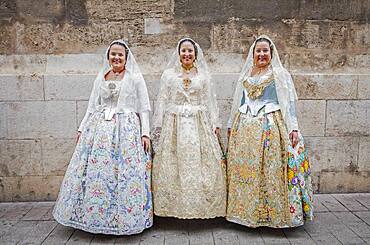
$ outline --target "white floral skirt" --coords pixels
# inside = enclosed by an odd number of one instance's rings
[[[153,161],[153,191],[154,213],[159,216],[168,216],[187,219],[202,218],[211,218],[219,216],[225,216],[226,212],[226,173],[221,161],[222,153],[219,144],[206,115],[201,111],[188,117],[169,112],[165,115],[157,149]]]
[[[91,114],[82,133],[65,175],[53,213],[55,219],[63,225],[72,227],[93,233],[99,233],[121,235],[140,233],[146,228],[151,227],[153,222],[152,201],[150,182],[150,159],[146,156],[141,143],[139,116],[132,112],[116,114],[111,121],[104,120],[104,113],[96,112]]]

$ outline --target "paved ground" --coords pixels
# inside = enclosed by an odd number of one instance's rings
[[[53,202],[4,203],[0,203],[0,244],[123,244],[214,244],[218,245],[225,244],[346,244],[370,244],[370,194],[359,194],[323,194],[315,196],[315,220],[303,227],[291,229],[274,229],[264,228],[252,229],[227,222],[223,219],[201,220],[179,220],[168,218],[155,218],[155,226],[139,235],[129,236],[114,236],[96,235],[61,226],[54,221],[51,215]]]

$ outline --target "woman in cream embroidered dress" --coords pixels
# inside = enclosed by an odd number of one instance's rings
[[[176,49],[166,69],[162,75],[160,89],[153,119],[154,132],[153,143],[155,153],[153,161],[153,191],[154,213],[159,216],[169,216],[186,219],[197,218],[211,218],[219,216],[225,216],[226,208],[226,193],[225,172],[221,162],[222,153],[216,135],[220,133],[218,118],[218,110],[215,95],[211,92],[212,88],[207,66],[202,51],[197,43],[187,37],[179,41]]]
[[[65,175],[53,213],[55,219],[62,224],[93,233],[99,233],[119,235],[125,235],[138,233],[151,226],[153,221],[150,181],[150,162],[144,151],[149,149],[149,115],[150,107],[148,95],[144,79],[131,52],[122,40],[116,40],[107,48],[105,64],[95,81],[86,114],[79,128],[76,148]]]
[[[312,190],[310,172],[310,166],[302,137],[298,130],[295,106],[297,98],[293,82],[289,73],[281,64],[278,53],[274,44],[267,36],[260,36],[253,44],[249,51],[247,59],[239,78],[235,92],[231,114],[228,124],[229,131],[228,160],[228,197],[227,220],[251,227],[266,226],[277,228],[290,227],[303,225],[305,220],[311,220],[313,215],[312,206]]]

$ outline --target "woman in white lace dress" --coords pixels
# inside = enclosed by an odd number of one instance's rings
[[[153,138],[155,154],[153,161],[153,175],[152,179],[153,189],[154,213],[159,216],[168,216],[187,219],[198,218],[211,218],[219,216],[225,216],[226,208],[226,194],[225,171],[222,165],[222,153],[216,135],[220,133],[217,104],[215,96],[212,92],[210,77],[203,53],[198,44],[189,38],[180,40],[166,70],[162,73],[160,88],[153,118],[154,134]]]
[[[53,213],[55,219],[61,224],[93,233],[99,233],[119,235],[125,235],[138,233],[152,226],[152,201],[150,183],[150,162],[145,152],[149,147],[149,115],[150,107],[148,95],[144,79],[130,50],[122,40],[116,40],[111,43],[107,49],[105,63],[103,68],[95,80],[86,114],[79,128],[76,148],[65,175]]]

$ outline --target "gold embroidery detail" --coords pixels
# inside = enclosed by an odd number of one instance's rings
[[[258,84],[252,84],[247,81],[249,80],[245,80],[243,83],[244,87],[246,88],[248,93],[248,97],[254,100],[261,96],[265,88],[271,84],[275,77],[271,76],[269,78],[265,80]]]

